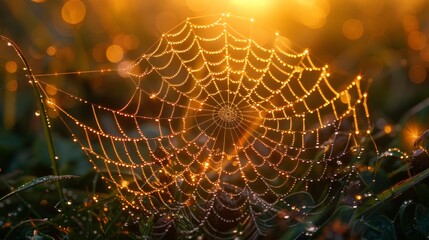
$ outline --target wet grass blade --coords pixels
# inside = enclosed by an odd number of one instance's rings
[[[415,186],[422,181],[429,177],[429,168],[414,176],[396,184],[389,189],[386,190],[379,194],[374,198],[369,200],[362,205],[356,210],[355,219],[358,219],[372,212],[381,206],[388,201],[398,196],[411,188]]]
[[[46,176],[38,178],[37,178],[19,187],[10,193],[0,198],[0,201],[2,201],[7,198],[10,197],[15,194],[23,191],[33,187],[40,184],[63,180],[66,179],[78,178],[78,176],[70,175],[66,175],[58,176],[48,175],[50,176]]]

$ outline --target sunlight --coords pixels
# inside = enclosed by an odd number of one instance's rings
[[[231,2],[236,5],[241,7],[252,8],[258,8],[260,11],[260,8],[266,7],[269,5],[270,1],[262,0],[232,0]]]
[[[403,139],[407,147],[412,148],[415,141],[419,138],[421,133],[422,133],[422,128],[418,122],[414,121],[410,121],[410,122],[406,124],[403,130]]]

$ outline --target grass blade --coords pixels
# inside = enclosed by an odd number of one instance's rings
[[[2,201],[7,198],[10,197],[15,194],[23,191],[43,183],[47,183],[62,180],[67,179],[78,178],[78,176],[70,175],[66,175],[58,176],[48,175],[50,176],[46,176],[38,178],[37,178],[19,187],[13,191],[11,193],[7,194],[1,198],[0,197],[0,201]]]
[[[362,205],[356,210],[355,219],[359,219],[365,215],[370,213],[381,206],[388,201],[398,196],[409,189],[413,187],[422,181],[429,177],[429,168],[414,176],[396,184],[390,188],[377,195],[376,198],[371,199],[366,202]]]

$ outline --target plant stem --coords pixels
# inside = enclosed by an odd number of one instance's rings
[[[60,176],[56,156],[52,135],[50,130],[50,126],[49,122],[48,117],[46,114],[46,110],[43,103],[43,99],[41,94],[40,91],[37,86],[33,86],[34,94],[35,94],[38,101],[37,102],[37,106],[39,110],[41,119],[43,125],[44,133],[46,139],[49,155],[51,162],[53,173],[56,176]],[[59,194],[62,208],[64,208],[65,207],[64,196],[62,189],[62,185],[60,181],[56,181],[56,187]],[[37,84],[37,81],[32,74],[30,69],[28,68],[31,80],[33,84]]]
[[[45,138],[47,143],[49,155],[51,162],[52,169],[55,176],[60,176],[60,175],[57,163],[56,158],[52,135],[50,130],[50,126],[48,118],[45,107],[44,108],[43,98],[39,89],[37,85],[38,84],[37,80],[34,76],[28,63],[19,47],[12,41],[4,36],[0,35],[0,39],[7,42],[8,46],[12,47],[17,54],[24,66],[31,85],[32,85],[33,91],[36,96],[37,102],[36,100],[37,107],[39,111],[44,131]],[[56,181],[56,186],[60,199],[61,208],[65,208],[64,195],[62,189],[62,185],[60,181]]]

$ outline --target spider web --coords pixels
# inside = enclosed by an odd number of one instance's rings
[[[116,190],[126,209],[132,209],[147,218],[153,216],[153,237],[161,237],[176,230],[189,236],[200,234],[215,238],[227,238],[237,236],[252,238],[267,234],[276,224],[276,220],[280,215],[287,219],[292,214],[306,216],[319,207],[330,203],[339,194],[355,172],[352,160],[361,153],[360,139],[369,132],[369,115],[366,103],[367,93],[363,90],[360,76],[346,80],[332,77],[327,66],[315,66],[307,50],[300,52],[294,51],[287,40],[276,33],[262,45],[255,38],[253,20],[224,15],[189,19],[163,35],[151,49],[125,69],[76,73],[76,75],[37,75],[36,85],[42,91],[49,107],[54,110],[106,182]],[[67,88],[66,80],[75,78],[115,85],[116,92],[108,93],[107,99],[116,97],[109,105],[96,96],[84,96]],[[46,85],[59,91],[55,99],[45,92]]]

